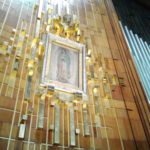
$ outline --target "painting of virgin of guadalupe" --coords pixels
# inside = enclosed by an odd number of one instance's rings
[[[79,56],[78,51],[75,51],[74,49],[63,47],[59,45],[53,43],[51,47],[51,56],[49,72],[49,79],[55,81],[67,84],[70,84],[74,86],[79,87]]]

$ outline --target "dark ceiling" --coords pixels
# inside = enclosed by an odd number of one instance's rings
[[[150,45],[150,0],[112,0],[114,4],[114,6],[116,10],[119,20],[131,30],[139,36]]]
[[[142,5],[150,9],[150,0],[134,0],[136,1],[142,4],[144,4]]]

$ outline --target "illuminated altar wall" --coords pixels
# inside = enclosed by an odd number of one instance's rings
[[[80,28],[84,31],[84,35],[89,49],[91,49],[91,58],[87,60],[86,64],[87,76],[88,104],[85,112],[83,105],[76,103],[70,106],[63,103],[60,103],[55,107],[52,102],[52,98],[46,97],[43,104],[40,100],[40,96],[36,95],[37,84],[36,83],[39,78],[38,73],[38,64],[34,69],[34,73],[32,79],[29,98],[30,100],[25,100],[25,92],[26,83],[31,80],[27,78],[27,56],[30,55],[30,50],[29,45],[35,33],[37,14],[35,7],[36,0],[0,0],[0,43],[2,47],[3,41],[8,41],[16,46],[10,55],[0,55],[0,149],[3,150],[22,150],[45,150],[49,149],[53,150],[63,149],[67,150],[72,149],[98,150],[102,149],[105,150],[109,149],[117,150],[126,149],[131,150],[136,149],[149,150],[148,137],[150,129],[147,124],[150,120],[149,115],[149,110],[145,102],[143,102],[145,98],[136,73],[122,34],[118,25],[116,15],[112,7],[110,0],[70,0],[70,8],[75,14],[79,16],[80,22]],[[19,65],[16,59],[17,39],[22,28],[26,28],[26,33],[30,36],[23,43],[22,48],[21,59],[19,59]],[[23,120],[26,126],[25,135],[23,139],[18,138],[22,118],[26,113],[28,118]],[[70,125],[75,125],[75,146],[70,146],[72,141],[70,134]],[[59,140],[54,137],[54,128],[59,125]],[[144,105],[144,109],[145,115],[140,114],[144,112],[139,112],[141,109],[141,105]],[[140,102],[141,98],[143,103],[139,104],[137,109],[136,101]],[[44,114],[43,119],[39,120],[40,113]],[[17,32],[12,32],[13,28],[17,28]],[[44,0],[43,11],[47,2]],[[143,120],[148,120],[144,125]],[[15,67],[17,71],[13,71]],[[53,144],[55,140],[57,144]],[[14,37],[14,41],[11,37]]]

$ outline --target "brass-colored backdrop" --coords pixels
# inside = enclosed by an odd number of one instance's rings
[[[119,150],[123,149],[132,150],[136,149],[147,150],[149,149],[148,140],[148,134],[150,130],[149,123],[150,120],[149,111],[136,73],[126,45],[117,22],[118,21],[110,0],[70,0],[70,8],[75,15],[79,16],[81,30],[84,31],[84,35],[89,49],[91,49],[91,58],[87,60],[87,85],[89,100],[86,113],[88,114],[88,123],[90,131],[90,135],[84,136],[84,113],[83,106],[77,103],[71,106],[61,103],[59,104],[60,112],[60,143],[57,145],[53,144],[53,137],[52,124],[54,124],[55,110],[52,104],[51,105],[52,98],[46,97],[45,102],[44,121],[44,125],[43,129],[37,129],[37,118],[40,99],[36,94],[38,77],[38,64],[35,65],[30,92],[30,100],[28,101],[24,100],[25,87],[27,80],[27,57],[30,53],[30,45],[35,33],[35,29],[37,17],[37,12],[34,4],[39,2],[35,0],[0,0],[0,45],[3,46],[3,41],[7,41],[13,45],[17,45],[17,41],[20,30],[26,26],[26,32],[29,36],[24,41],[22,48],[22,56],[19,60],[18,70],[14,72],[14,63],[16,61],[16,49],[15,47],[10,55],[0,55],[0,150],[45,150],[49,149],[54,150],[63,149],[108,150]],[[80,129],[80,133],[75,135],[76,140],[76,144],[73,148],[70,145],[69,116],[69,111],[68,107],[74,108],[74,124],[76,129]],[[18,139],[19,126],[22,115],[28,113],[28,117],[26,124],[25,139]],[[48,1],[44,0],[43,12]],[[14,27],[18,32],[12,32]],[[30,108],[32,113],[29,113]],[[12,38],[9,37],[14,37],[14,41]]]

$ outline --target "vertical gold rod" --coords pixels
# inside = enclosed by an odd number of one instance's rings
[[[90,0],[91,3],[90,3],[92,10],[93,18],[95,19],[93,19],[95,24],[96,30],[97,32],[98,30],[96,20],[95,14],[93,13],[94,11],[93,4],[92,6],[92,1]],[[98,55],[98,52],[96,50],[97,54],[95,55]],[[93,50],[94,50],[94,49],[93,48]]]
[[[38,14],[37,18],[38,17],[36,24],[35,33],[35,37],[39,37],[39,32],[41,24],[41,20],[42,18],[41,17],[43,4],[43,0],[39,0],[39,5]]]
[[[50,98],[48,96],[48,103],[47,112],[48,112],[47,116],[47,120],[46,133],[46,150],[48,150],[48,142],[49,128],[49,122],[50,118],[49,120],[50,114],[49,116],[50,106],[49,108],[50,104]]]
[[[82,105],[78,108],[80,108],[81,114],[80,112],[82,123],[81,122],[82,129],[82,133],[84,133],[84,129],[83,125],[84,127],[83,116]],[[84,136],[84,135],[85,134],[81,135]]]
[[[80,129],[79,127],[78,120],[79,120],[78,117],[78,113],[79,109],[77,109],[76,114],[77,120],[76,118],[77,124],[77,128]],[[77,137],[78,135],[78,148],[80,148],[80,137],[78,133]],[[76,104],[76,107],[79,108],[81,106],[78,104]],[[80,132],[81,132],[81,131],[80,130]]]
[[[24,98],[24,94],[22,100],[21,105],[19,118],[19,121],[21,121],[21,113],[23,108]],[[27,80],[27,76],[26,74],[25,81]],[[24,87],[23,93],[25,93],[25,89]],[[26,88],[26,83],[25,86]],[[19,124],[18,125],[19,127]]]
[[[42,150],[42,144],[40,142],[40,150]]]
[[[27,143],[28,145],[27,146],[27,150],[29,150],[29,147],[31,135],[32,125],[33,116],[32,113],[30,118],[31,118],[29,129],[29,134]],[[35,94],[37,87],[38,83],[36,81],[34,88],[34,92],[32,100],[32,108],[35,108],[33,107],[35,99]],[[35,75],[37,71],[37,66],[35,69]]]
[[[53,119],[52,122],[54,126],[55,116],[55,108],[54,110],[55,105],[53,108]],[[54,138],[54,129],[52,132],[52,146],[54,142],[53,138],[54,140],[53,136]],[[52,96],[53,100],[51,101],[54,101],[54,96],[53,98]]]
[[[63,138],[62,136],[63,140],[63,150],[64,150],[64,137],[65,139],[64,132],[64,124],[65,118],[64,120],[65,115],[64,117],[64,110],[65,112],[64,108],[65,109],[64,105],[66,104],[62,103],[62,119],[63,117],[62,128],[63,126],[62,132]]]
[[[70,144],[70,133],[69,124],[70,120],[69,117],[70,117],[69,114],[70,116],[68,108],[69,106],[67,106],[67,110],[68,122],[68,148]],[[70,109],[71,108],[69,108],[69,109]]]
[[[36,143],[34,143],[34,147],[33,150],[36,150]]]
[[[30,120],[29,133],[29,135],[27,143],[27,150],[29,150],[30,143],[30,139],[32,126],[33,118],[32,113],[30,116],[31,119]]]
[[[34,11],[34,7],[33,5],[32,11],[31,15],[32,14],[30,21],[29,30],[28,32],[29,36],[27,40],[27,44],[25,49],[27,49],[28,43],[30,36],[31,28],[33,17]],[[22,100],[21,104],[22,102],[20,111],[21,112],[22,112],[23,105],[24,99],[24,95]],[[20,114],[19,119],[20,121],[21,118],[21,113]],[[27,79],[27,75],[25,80],[26,82]],[[24,92],[22,93],[25,93],[25,89],[24,87]],[[25,54],[26,56],[26,53]],[[34,103],[33,104],[34,106]]]

